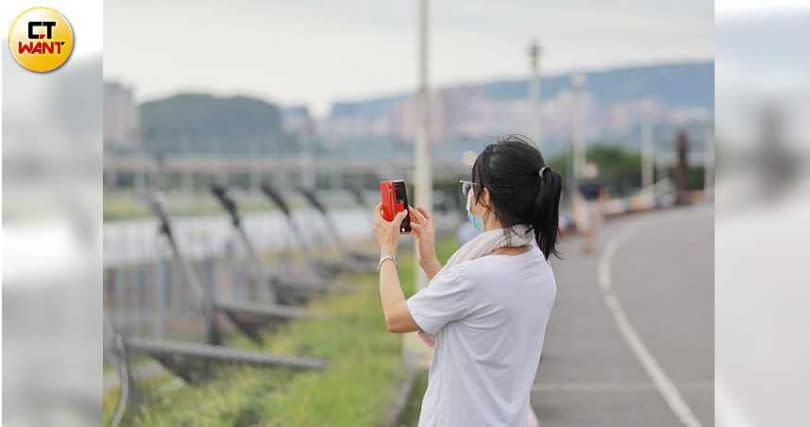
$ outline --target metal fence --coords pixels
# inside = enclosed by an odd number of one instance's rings
[[[163,251],[156,251],[154,259],[150,262],[144,262],[132,265],[108,267],[104,272],[104,305],[114,326],[121,334],[161,338],[172,338],[193,339],[202,335],[204,325],[199,302],[194,292],[183,281],[180,263]],[[216,293],[217,299],[225,301],[245,301],[257,295],[256,284],[250,274],[246,261],[233,244],[228,244],[222,256],[209,255],[189,261],[200,278],[203,286]]]

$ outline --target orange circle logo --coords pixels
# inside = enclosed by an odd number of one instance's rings
[[[35,7],[25,11],[18,16],[11,26],[8,37],[9,47],[14,58],[22,67],[30,71],[42,73],[52,71],[62,66],[69,58],[73,50],[74,42],[74,35],[71,25],[63,15],[54,9],[45,7]]]

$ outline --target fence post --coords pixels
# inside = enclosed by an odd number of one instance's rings
[[[156,263],[154,264],[155,280],[155,303],[157,312],[154,318],[153,327],[153,332],[156,337],[161,338],[165,338],[166,301],[167,288],[166,283],[167,281],[165,259],[159,256]]]
[[[139,335],[140,318],[139,307],[140,309],[138,290],[138,266],[132,266],[128,275],[129,279],[128,283],[130,298],[130,315],[128,316],[133,326],[133,332],[135,335]]]
[[[123,312],[124,308],[124,273],[122,267],[117,267],[114,271],[113,281],[114,293],[114,308],[113,312],[115,318],[116,326],[124,330],[126,326],[124,322],[124,317]]]

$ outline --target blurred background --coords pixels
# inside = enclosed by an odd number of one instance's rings
[[[470,236],[457,181],[467,179],[477,153],[500,136],[515,133],[531,138],[566,182],[560,225],[564,235],[563,259],[554,261],[560,294],[531,399],[542,425],[711,425],[713,421],[713,246],[714,106],[713,9],[706,3],[627,2],[622,4],[490,2],[239,2],[235,4],[107,1],[105,5],[104,106],[104,282],[105,333],[104,423],[131,425],[415,425],[425,381],[425,349],[411,339],[385,334],[376,295],[370,209],[378,200],[380,179],[406,179],[412,200],[434,210],[444,259]],[[608,218],[591,252],[581,240],[589,205]],[[409,295],[425,283],[408,260],[411,242],[407,239],[402,281]],[[600,202],[585,200],[580,188],[595,181],[602,189]],[[598,176],[585,172],[587,162],[597,166]]]
[[[794,338],[806,334],[809,319],[804,302],[810,293],[802,266],[810,239],[810,200],[808,168],[810,153],[806,120],[810,97],[806,76],[807,55],[797,55],[791,47],[802,46],[808,35],[810,7],[807,1],[763,2],[718,1],[716,18],[717,148],[715,296],[717,410],[718,424],[751,426],[768,425],[790,425],[809,416],[805,403],[810,396],[808,385],[810,369],[797,361],[806,360],[810,352],[808,341]]]
[[[563,259],[553,261],[559,292],[531,399],[542,425],[793,425],[807,415],[807,344],[806,285],[800,268],[808,241],[807,143],[803,126],[808,96],[801,47],[809,14],[801,2],[636,2],[536,4],[532,2],[286,2],[112,2],[53,3],[77,28],[76,52],[64,68],[44,76],[25,72],[5,53],[3,59],[3,344],[3,425],[116,425],[415,425],[425,381],[421,344],[385,332],[378,303],[368,209],[378,200],[379,179],[405,178],[414,200],[432,206],[439,220],[441,258],[447,257],[469,236],[457,187],[480,150],[500,135],[519,132],[535,140],[549,163],[567,178],[562,211]],[[581,188],[585,162],[596,163],[605,198],[598,206],[605,219],[592,253],[584,254]],[[408,295],[425,283],[409,266],[410,242],[405,238],[401,271]],[[29,5],[3,2],[7,23]]]
[[[101,259],[102,255],[102,73],[101,48],[103,39],[101,0],[85,1],[78,6],[69,0],[55,0],[47,5],[64,13],[79,36],[70,59],[61,69],[45,74],[30,73],[14,61],[3,30],[2,74],[2,301],[3,377],[2,424],[10,426],[64,425],[73,426],[97,423],[101,410],[102,357],[99,348],[102,331]],[[25,9],[43,5],[21,1],[10,1],[0,4],[2,23],[9,25]]]

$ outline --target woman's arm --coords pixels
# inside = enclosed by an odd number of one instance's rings
[[[382,306],[387,328],[389,332],[397,333],[414,332],[420,329],[414,320],[408,308],[406,299],[400,285],[397,268],[393,261],[384,261],[380,270],[380,278],[379,287]]]
[[[379,284],[381,303],[387,329],[391,332],[399,333],[416,331],[420,329],[411,315],[403,292],[400,285],[396,263],[389,259],[382,262],[380,269],[380,280]],[[407,210],[398,213],[390,223],[382,217],[381,204],[378,204],[375,209],[375,216],[374,235],[380,247],[381,257],[390,256],[396,258],[400,233],[400,225],[407,214]]]
[[[438,259],[434,256],[432,259],[422,260],[419,262],[420,266],[427,275],[428,280],[432,280],[435,275],[441,270],[442,266]]]

